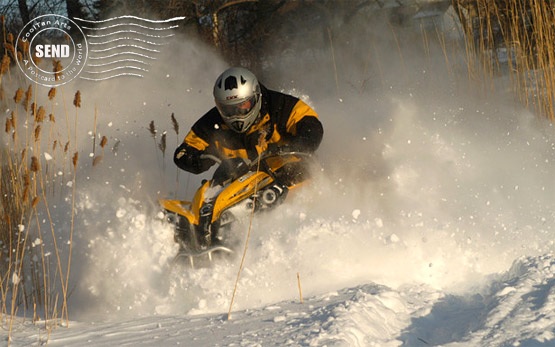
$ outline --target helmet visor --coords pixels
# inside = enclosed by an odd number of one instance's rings
[[[257,100],[257,95],[253,95],[253,96],[239,103],[227,105],[216,101],[216,105],[222,117],[223,117],[229,121],[240,120],[244,120],[249,116],[249,112],[253,109],[256,104]]]

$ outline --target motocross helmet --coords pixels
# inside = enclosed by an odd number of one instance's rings
[[[257,119],[260,113],[262,103],[260,86],[256,77],[251,71],[241,67],[232,67],[223,72],[217,79],[213,91],[216,106],[222,118],[226,125],[236,132],[241,133],[246,132]]]

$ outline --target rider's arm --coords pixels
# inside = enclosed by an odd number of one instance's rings
[[[180,168],[191,173],[198,174],[208,170],[215,163],[212,159],[206,158],[202,158],[202,155],[204,152],[190,145],[186,142],[184,142],[175,150],[174,157],[174,163]]]
[[[216,125],[219,118],[219,114],[215,106],[204,115],[194,124],[181,145],[176,150],[174,154],[174,163],[180,168],[191,173],[198,174],[206,171],[217,162],[212,159],[202,155],[206,154],[216,155],[215,144],[213,139],[214,133],[218,128]]]
[[[323,137],[323,127],[315,111],[303,101],[299,100],[292,109],[286,124],[286,132],[283,136],[283,141],[285,145],[291,148],[291,150],[312,153],[319,147]]]

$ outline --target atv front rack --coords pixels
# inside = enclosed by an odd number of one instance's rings
[[[183,261],[188,261],[191,268],[195,269],[196,265],[195,263],[195,259],[202,264],[197,267],[202,267],[208,261],[210,264],[213,260],[213,253],[223,253],[228,255],[233,254],[232,250],[226,247],[222,246],[215,246],[199,251],[192,251],[184,249],[181,249],[174,258],[173,263],[174,265],[183,263]]]

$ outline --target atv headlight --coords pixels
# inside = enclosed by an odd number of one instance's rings
[[[277,201],[279,196],[277,192],[273,189],[272,188],[268,188],[262,192],[261,197],[262,202],[266,205],[271,205],[275,203]]]
[[[177,217],[175,213],[170,213],[166,212],[165,217],[166,221],[171,224],[176,225],[177,223]]]

